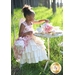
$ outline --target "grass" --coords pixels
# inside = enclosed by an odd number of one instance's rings
[[[16,62],[13,54],[13,50],[11,48],[11,69],[12,67],[11,71],[12,70],[11,74],[14,75],[54,75],[50,70],[50,66],[52,62],[50,62],[45,72],[43,70],[44,66],[46,62],[44,61],[40,62],[36,64],[29,64],[25,63],[21,69],[19,67],[19,63]],[[56,14],[53,15],[51,7],[50,9],[49,9],[45,7],[36,7],[32,9],[34,10],[36,14],[35,18],[36,20],[43,19],[49,19],[50,21],[53,25],[54,26],[59,26],[62,30],[63,28],[63,9],[61,8],[57,8],[57,10]],[[61,64],[62,68],[62,71],[57,75],[63,75],[63,56],[60,52],[60,50],[63,50],[63,48],[59,47],[58,44],[63,41],[63,37],[59,37],[55,38],[51,38],[50,41],[50,56],[51,60],[53,60],[55,62],[59,62]],[[18,39],[19,27],[19,22],[22,17],[23,19],[23,15],[20,8],[16,8],[18,9],[14,9],[14,14],[11,19],[11,47],[13,47],[14,41],[17,37]],[[46,48],[47,46],[47,38],[42,38],[46,41],[45,42]],[[40,25],[34,25],[34,29],[36,30],[36,28]]]

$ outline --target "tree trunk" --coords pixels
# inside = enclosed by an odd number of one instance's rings
[[[14,10],[13,1],[14,0],[11,0],[11,12],[12,16],[14,13],[12,12],[14,12],[13,8]]]
[[[37,8],[39,0],[35,0],[35,4],[37,5],[35,5]]]
[[[53,14],[55,14],[56,10],[56,0],[53,0],[52,7]]]
[[[19,6],[19,1],[15,0],[16,8]]]
[[[30,4],[31,2],[31,6],[33,6],[33,0],[31,0]]]
[[[27,4],[30,5],[30,0],[27,0]]]
[[[53,0],[51,0],[51,8],[52,6]]]
[[[44,1],[44,6],[47,7],[47,0]]]
[[[59,0],[57,0],[57,7],[59,7]]]
[[[22,8],[23,7],[23,3],[22,0],[20,0],[20,7]]]
[[[60,7],[64,6],[63,5],[62,0],[60,0],[61,2],[60,3]]]
[[[20,7],[20,2],[19,1],[21,0],[18,0],[17,3],[17,7]]]
[[[17,9],[17,4],[16,0],[13,0],[14,5],[13,3],[15,9],[16,7]]]
[[[34,7],[38,6],[37,5],[38,0],[34,0]]]
[[[23,2],[23,6],[26,4],[26,0],[22,0]]]
[[[50,0],[48,0],[48,7],[50,10]]]

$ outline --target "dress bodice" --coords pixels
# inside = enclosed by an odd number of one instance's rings
[[[23,25],[25,25],[25,28],[23,32],[25,33],[26,32],[30,31],[34,31],[32,23],[29,25],[28,25],[24,20]]]

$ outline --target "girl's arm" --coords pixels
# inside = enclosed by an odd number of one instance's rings
[[[45,22],[49,22],[49,20],[44,20],[46,19],[42,20],[38,20],[38,21],[36,20],[32,23],[34,24],[39,24]]]
[[[30,35],[34,32],[31,31],[24,33],[23,32],[25,28],[26,27],[22,24],[21,24],[19,32],[19,37],[23,37],[27,35]]]

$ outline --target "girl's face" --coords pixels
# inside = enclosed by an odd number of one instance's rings
[[[33,12],[32,14],[27,16],[28,20],[30,21],[34,21],[35,14]]]

